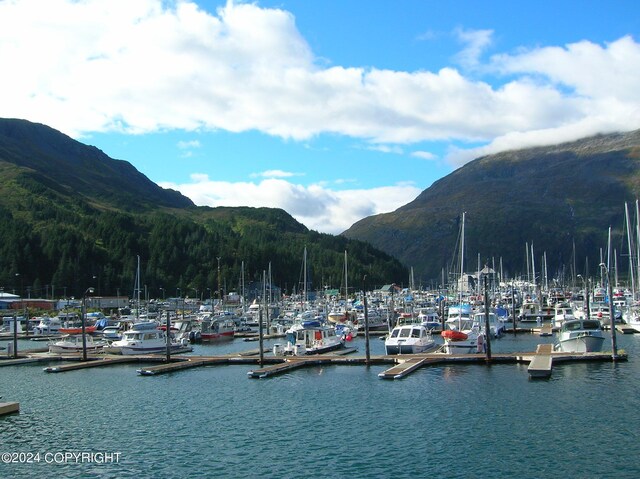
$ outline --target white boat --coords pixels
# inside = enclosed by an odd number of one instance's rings
[[[334,327],[326,325],[319,319],[296,322],[293,326],[286,331],[286,336],[287,342],[282,353],[286,355],[305,355],[320,354],[345,347],[342,339],[337,335]]]
[[[231,317],[227,317],[223,315],[213,316],[203,320],[201,323],[200,333],[200,337],[203,342],[230,340],[234,339],[236,328],[236,323]]]
[[[387,355],[404,354],[414,354],[431,351],[435,349],[437,345],[430,332],[423,324],[408,324],[395,327],[385,341],[385,349]]]
[[[112,342],[109,349],[110,352],[117,352],[126,355],[164,353],[167,349],[167,337],[165,331],[158,329],[131,329],[124,332],[120,340]],[[189,343],[185,340],[178,342],[170,340],[170,352],[183,351],[188,347]]]
[[[56,340],[49,343],[49,352],[54,353],[75,353],[83,351],[83,339],[82,335],[66,335]],[[85,335],[86,350],[89,352],[96,352],[101,351],[107,343],[103,341],[95,341],[93,337],[89,335]]]
[[[37,325],[33,327],[33,335],[54,335],[59,334],[59,330],[62,324],[62,323],[59,317],[55,317],[43,316],[43,317],[34,318],[39,321]]]
[[[574,312],[572,307],[566,303],[560,303],[555,305],[554,312],[554,326],[560,328],[565,321],[576,319]]]
[[[605,339],[602,329],[602,324],[599,320],[593,319],[575,319],[564,322],[558,334],[559,343],[555,347],[555,349],[564,352],[573,352],[577,353],[596,352],[601,351]]]
[[[479,353],[484,352],[484,334],[482,333],[478,324],[474,322],[473,326],[461,330],[453,329],[449,329],[441,332],[444,342],[442,348],[442,352],[446,354],[456,354]]]
[[[505,322],[494,312],[489,312],[489,326],[491,337],[498,338],[504,333],[506,326]],[[485,322],[486,324],[485,312],[479,312],[474,315],[474,321],[480,325],[480,328],[484,333],[485,329]]]

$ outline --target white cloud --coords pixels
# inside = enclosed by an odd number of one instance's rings
[[[234,183],[210,180],[207,175],[201,174],[191,175],[192,182],[184,184],[161,183],[160,187],[176,189],[200,206],[245,206],[282,208],[307,227],[322,232],[336,234],[348,229],[352,224],[366,216],[392,211],[414,199],[422,191],[409,183],[370,189],[332,190],[320,185],[311,185],[307,187],[280,179],[264,179],[258,183],[250,182],[240,182]]]
[[[177,143],[177,147],[182,150],[187,149],[200,148],[201,146],[200,142],[197,140],[192,140],[188,141],[180,141]]]
[[[481,61],[481,56],[485,49],[492,44],[493,30],[466,30],[458,27],[454,32],[458,39],[465,44],[465,48],[456,55],[456,59],[463,67],[472,69],[478,66]]]
[[[434,160],[438,158],[438,156],[430,152],[426,151],[415,151],[411,153],[411,156],[419,158],[426,160]]]
[[[490,148],[549,138],[567,139],[573,135],[598,130],[629,129],[640,127],[640,45],[629,36],[602,46],[586,41],[564,46],[533,49],[523,53],[495,55],[489,63],[482,66],[482,55],[491,43],[492,30],[458,30],[457,35],[466,45],[457,57],[463,66],[499,74],[489,83],[467,77],[454,68],[409,72],[337,66],[328,67],[315,56],[296,27],[294,15],[281,9],[264,8],[252,3],[230,3],[210,14],[188,1],[130,0],[47,0],[17,0],[0,2],[0,63],[21,66],[5,72],[0,97],[0,116],[24,118],[49,124],[76,137],[84,133],[115,130],[139,133],[173,129],[196,130],[257,131],[285,138],[303,140],[327,132],[368,140],[387,147],[429,140],[487,142]]]
[[[253,178],[261,177],[266,178],[285,178],[297,176],[304,176],[304,174],[302,173],[289,172],[281,170],[267,170],[257,173],[252,173],[250,176]]]

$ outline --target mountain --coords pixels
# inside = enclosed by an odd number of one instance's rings
[[[533,245],[537,272],[541,271],[541,257],[546,252],[548,276],[570,271],[575,259],[577,273],[584,273],[586,264],[591,264],[589,274],[593,274],[600,261],[600,248],[606,253],[608,228],[612,227],[612,248],[616,248],[619,255],[627,252],[624,234],[624,202],[634,202],[640,192],[640,129],[632,132],[600,135],[564,144],[505,152],[476,159],[436,182],[410,203],[392,212],[362,219],[342,234],[346,237],[366,241],[413,267],[416,276],[426,279],[440,279],[443,270],[448,272],[456,258],[461,214],[465,211],[465,271],[476,271],[479,254],[481,263],[498,268],[502,258],[503,271],[514,274],[527,272],[526,245]],[[627,271],[626,260],[620,259],[621,270]]]
[[[310,231],[283,210],[268,208],[220,208],[198,207],[178,192],[161,188],[125,161],[112,159],[95,147],[85,145],[47,126],[16,119],[0,119],[0,288],[33,297],[81,296],[87,287],[94,287],[100,295],[132,295],[138,255],[142,265],[141,280],[150,295],[214,296],[218,288],[228,291],[239,289],[241,266],[245,265],[245,282],[258,281],[271,266],[273,283],[290,292],[299,288],[303,251],[308,248],[309,276],[315,285],[339,288],[343,274],[344,250],[349,252],[349,283],[357,289],[366,273],[369,286],[406,281],[409,272],[396,259],[360,241]]]

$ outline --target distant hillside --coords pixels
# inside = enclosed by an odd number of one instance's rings
[[[397,260],[365,243],[310,231],[283,210],[266,208],[219,208],[197,207],[180,193],[159,187],[125,161],[112,159],[95,147],[84,145],[49,127],[22,120],[0,119],[0,288],[34,297],[57,296],[79,296],[91,285],[102,295],[132,295],[137,258],[140,254],[143,271],[141,280],[150,295],[215,296],[218,286],[218,264],[220,269],[221,288],[227,291],[239,290],[241,265],[245,265],[245,281],[259,280],[271,264],[273,283],[289,292],[300,289],[303,250],[308,248],[309,278],[314,286],[340,287],[343,275],[344,250],[349,252],[350,285],[359,285],[366,273],[369,285],[407,281],[408,272]]]
[[[140,208],[156,208],[160,206],[179,208],[194,206],[190,199],[173,190],[163,189],[151,181],[126,161],[111,159],[99,149],[72,140],[58,131],[47,126],[14,119],[0,119],[0,159],[5,162],[31,170],[34,181],[42,181],[61,194],[78,194],[83,196],[89,201],[99,198],[99,203],[106,204],[125,210],[135,211]]]
[[[622,254],[622,233],[625,201],[634,202],[640,192],[640,129],[629,133],[601,135],[565,144],[506,152],[478,158],[436,182],[413,201],[393,212],[364,218],[342,234],[346,237],[366,241],[401,260],[406,266],[413,266],[416,274],[424,278],[439,279],[443,268],[452,263],[462,212],[466,212],[465,242],[466,270],[475,272],[478,253],[482,263],[503,260],[503,267],[512,274],[526,271],[525,245],[533,243],[537,262],[545,251],[549,273],[553,274],[564,266],[569,272],[575,242],[577,270],[584,271],[585,258],[590,257],[591,275],[600,261],[600,248],[606,248],[608,226],[614,229],[614,247]]]

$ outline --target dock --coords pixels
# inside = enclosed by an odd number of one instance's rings
[[[136,372],[142,376],[154,376],[173,373],[198,367],[247,364],[259,366],[246,372],[249,378],[268,378],[304,367],[350,365],[385,366],[388,368],[377,375],[382,379],[401,379],[424,367],[455,364],[528,364],[527,370],[531,378],[550,378],[554,364],[563,362],[606,361],[627,361],[627,353],[620,349],[614,359],[611,352],[579,353],[554,352],[552,344],[539,344],[534,352],[503,353],[493,354],[490,359],[480,353],[449,355],[438,352],[398,355],[379,355],[371,356],[368,362],[364,356],[352,356],[357,348],[347,348],[320,355],[290,356],[277,356],[266,350],[260,355],[259,349],[211,356],[203,356],[172,354],[168,363],[166,355],[154,354],[125,356],[110,354],[93,354],[84,362],[80,353],[64,354],[54,354],[46,352],[24,351],[18,359],[0,359],[0,367],[45,362],[62,362],[63,364],[42,368],[46,373],[59,373],[122,364],[144,364]]]
[[[552,356],[553,348],[553,344],[539,344],[536,349],[536,353],[532,358],[529,364],[528,369],[529,376],[532,378],[547,378],[551,376],[553,361]]]
[[[15,402],[4,402],[0,403],[0,416],[2,416],[17,413],[19,412],[19,403]]]
[[[622,334],[634,334],[638,332],[636,329],[626,324],[616,323],[615,327],[616,331],[621,333]]]
[[[109,357],[100,359],[96,358],[92,358],[86,361],[81,361],[76,363],[63,365],[59,366],[47,367],[42,370],[48,373],[58,373],[82,369],[107,366],[110,365],[127,363],[138,362],[139,358],[136,356],[122,356],[120,357]]]
[[[416,357],[408,359],[405,361],[400,363],[385,371],[378,374],[378,377],[385,379],[401,379],[403,378],[412,372],[428,364],[434,364],[443,362],[445,359],[437,358]]]
[[[550,323],[548,324],[544,324],[541,328],[539,332],[539,336],[543,337],[552,336],[553,332],[553,328],[551,324]]]

